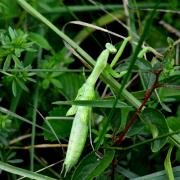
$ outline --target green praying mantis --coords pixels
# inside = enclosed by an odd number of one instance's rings
[[[62,172],[65,167],[65,174],[77,163],[83,150],[87,138],[88,132],[88,123],[90,120],[91,110],[92,112],[92,107],[84,106],[72,105],[72,107],[68,110],[66,115],[69,116],[75,115],[70,135],[68,147],[65,160],[64,162]],[[95,95],[95,89],[94,91],[96,81],[97,81],[100,75],[105,69],[113,76],[117,78],[118,77],[122,77],[127,71],[123,71],[119,74],[112,69],[114,65],[115,65],[122,53],[126,45],[131,39],[131,37],[127,37],[123,42],[120,48],[117,53],[115,52],[117,51],[115,47],[111,44],[110,43],[106,43],[106,49],[102,51],[98,58],[94,68],[92,72],[86,81],[79,90],[75,100],[90,100],[94,99]],[[152,48],[148,47],[139,52],[141,53],[139,53],[138,57],[141,58],[148,51],[150,51],[156,54],[158,53]],[[110,53],[113,54],[116,53],[116,54],[112,62],[109,67],[108,65],[107,67],[107,62]]]
[[[82,152],[85,143],[87,138],[88,130],[88,121],[89,123],[92,108],[87,106],[78,106],[74,105],[68,110],[67,115],[75,115],[70,135],[68,148],[66,156],[64,163],[64,166],[67,173],[77,162]],[[79,90],[77,96],[75,100],[92,100],[95,96],[95,92],[94,87],[96,82],[100,75],[106,67],[108,58],[110,53],[116,53],[116,49],[112,44],[108,43],[106,45],[106,49],[102,51],[98,58],[95,66],[92,72],[86,81]]]

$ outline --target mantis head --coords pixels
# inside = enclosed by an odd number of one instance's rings
[[[118,50],[114,47],[116,46],[114,46],[110,43],[106,43],[105,47],[107,48],[105,49],[108,49],[110,53],[115,54],[117,51]]]

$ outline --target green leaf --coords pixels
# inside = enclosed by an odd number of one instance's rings
[[[174,85],[174,87],[178,86],[179,88],[180,84],[180,74],[176,74],[178,75],[173,75],[167,78],[162,80],[161,82],[160,80],[160,83],[166,85],[164,86],[169,86],[173,87]]]
[[[16,68],[17,67],[21,67],[22,65],[20,61],[17,56],[13,55],[12,56],[13,59],[15,63]]]
[[[168,180],[168,178],[166,174],[166,171],[164,170],[156,172],[155,173],[149,174],[148,175],[136,178],[132,178],[129,180]],[[175,167],[173,168],[174,178],[178,180],[180,176],[180,166]]]
[[[152,73],[151,70],[152,72],[152,67],[149,61],[146,60],[142,58],[140,59],[138,59],[136,63],[140,71],[140,76],[141,76],[143,81],[146,88],[148,88],[152,87],[152,86],[154,82],[156,77],[155,74]]]
[[[10,39],[15,39],[16,37],[16,33],[15,32],[17,31],[13,30],[10,26],[8,29],[10,37],[12,38]]]
[[[54,78],[53,78],[50,80],[53,85],[58,88],[63,88],[61,82],[58,80]]]
[[[50,85],[49,79],[44,79],[42,82],[42,86],[44,89],[48,89],[49,87],[49,83]]]
[[[6,18],[4,17],[9,18],[18,17],[19,13],[19,7],[18,9],[16,1],[8,0],[1,0],[3,8],[2,7],[2,11],[1,13],[1,9],[0,7],[0,12],[2,16],[1,17],[5,16],[3,17]]]
[[[146,70],[147,71],[152,70],[152,66],[150,62],[142,58],[138,58],[136,62],[136,64],[140,70],[145,71]]]
[[[180,117],[179,112],[180,106],[179,106],[177,111],[177,115],[176,117],[174,116],[168,117],[167,120],[168,125],[172,132],[173,131],[178,131],[180,128],[180,120],[179,122]],[[170,137],[169,137],[172,142],[179,148],[180,148],[180,134],[176,134],[174,135]]]
[[[24,91],[29,92],[29,90],[23,81],[17,78],[16,79],[17,84],[24,90]]]
[[[180,99],[180,91],[178,89],[172,88],[162,88],[161,91],[161,99],[166,102],[168,102],[179,101]]]
[[[170,108],[165,104],[162,102],[160,102],[161,105],[164,110],[168,112],[172,112]]]
[[[68,119],[66,119],[65,115],[68,109],[68,107],[63,107],[61,106],[57,108],[53,108],[52,111],[49,112],[50,117],[52,117],[52,119],[49,119],[48,121],[57,135],[59,137],[64,138],[69,137],[72,124],[72,121]],[[53,141],[57,140],[53,133],[47,132],[49,131],[44,131],[44,135],[45,139],[47,139],[51,141]],[[46,122],[44,122],[43,127],[46,129],[50,129]],[[65,119],[59,118],[59,119],[56,117],[65,117],[63,118]],[[53,119],[54,116],[57,119]]]
[[[62,120],[64,119],[57,119],[59,118],[55,119],[48,120],[49,123],[57,135],[58,137],[63,138],[69,137],[72,125],[72,121],[66,119]],[[45,139],[52,141],[56,141],[57,140],[55,136],[51,133],[47,132],[49,131],[44,131],[44,134],[43,132]],[[43,127],[46,129],[50,129],[46,123],[44,123]]]
[[[13,159],[9,160],[6,162],[13,164],[22,163],[24,161],[21,159],[14,159],[12,160]]]
[[[118,131],[120,127],[121,123],[121,110],[117,109],[116,110],[111,119],[111,125],[114,133]],[[120,108],[123,109],[125,108]]]
[[[169,129],[165,118],[163,114],[159,111],[155,109],[151,108],[146,108],[142,113],[142,118],[146,121],[149,128],[152,132],[153,138],[154,138],[161,135],[167,134],[169,131]],[[151,148],[153,152],[157,152],[158,151],[166,144],[167,140],[167,138],[162,138],[164,139],[159,139],[155,141],[151,144]]]
[[[109,165],[112,161],[114,157],[115,151],[110,150],[106,150],[104,155],[102,159],[97,156],[95,152],[93,152],[88,155],[81,161],[79,165],[74,172],[73,177],[72,175],[72,180],[90,180],[100,175],[100,174],[104,172],[104,171]]]
[[[176,131],[180,130],[180,124],[179,117],[176,117],[172,116],[167,118],[167,122],[169,127],[170,128],[174,131]]]
[[[50,50],[51,48],[51,47],[47,40],[42,36],[36,33],[32,33],[32,31],[29,35],[30,40],[34,42],[40,46],[41,47],[47,50]]]
[[[8,55],[6,58],[6,59],[3,66],[3,70],[5,71],[9,68],[11,61],[11,55]]]
[[[130,170],[128,169],[130,168],[125,168],[121,166],[117,165],[116,168],[116,172],[118,173],[118,177],[120,173],[121,174],[126,178],[130,179],[133,178],[134,178],[139,176]],[[119,180],[121,180],[120,178]]]
[[[165,169],[168,176],[170,180],[174,180],[174,177],[171,163],[170,159],[173,147],[173,146],[172,144],[169,148],[167,155],[164,162]]]
[[[13,80],[12,85],[12,91],[14,96],[16,97],[17,93],[17,89],[16,82],[17,81]]]
[[[60,76],[60,79],[63,89],[61,90],[64,96],[69,100],[75,99],[76,96],[79,89],[83,83],[84,81],[83,82],[83,77],[80,73],[80,75],[75,73],[65,73]]]
[[[131,128],[129,130],[126,135],[128,136],[126,137],[131,137],[143,134],[145,133],[145,128],[142,124],[142,122],[137,120],[138,121],[135,121]]]
[[[128,119],[128,115],[130,110],[125,108],[121,108],[121,119],[120,124],[119,131],[122,131],[125,127]]]

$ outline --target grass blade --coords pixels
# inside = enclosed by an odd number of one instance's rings
[[[37,180],[56,180],[56,179],[43,175],[37,173],[22,169],[23,168],[19,168],[8,164],[0,161],[0,169],[4,170],[5,171],[9,172],[13,174],[15,174],[25,177]]]

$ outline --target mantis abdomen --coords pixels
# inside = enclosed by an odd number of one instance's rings
[[[75,116],[71,132],[71,135],[70,135],[68,148],[65,161],[64,160],[64,165],[67,173],[77,162],[81,154],[87,138],[88,130],[88,124],[89,118],[87,118],[91,112],[91,108],[80,106],[82,107],[78,107],[78,110]],[[83,117],[82,115],[83,112]]]
[[[77,162],[82,152],[87,138],[88,132],[88,123],[90,119],[92,108],[87,106],[78,106],[77,109],[77,111],[75,115],[73,123],[69,140],[68,148],[65,161],[64,160],[64,164],[66,172],[68,172]],[[94,87],[90,86],[89,85],[85,83],[82,87],[81,89],[81,93],[82,93],[79,99],[80,100],[92,100],[94,97]]]

